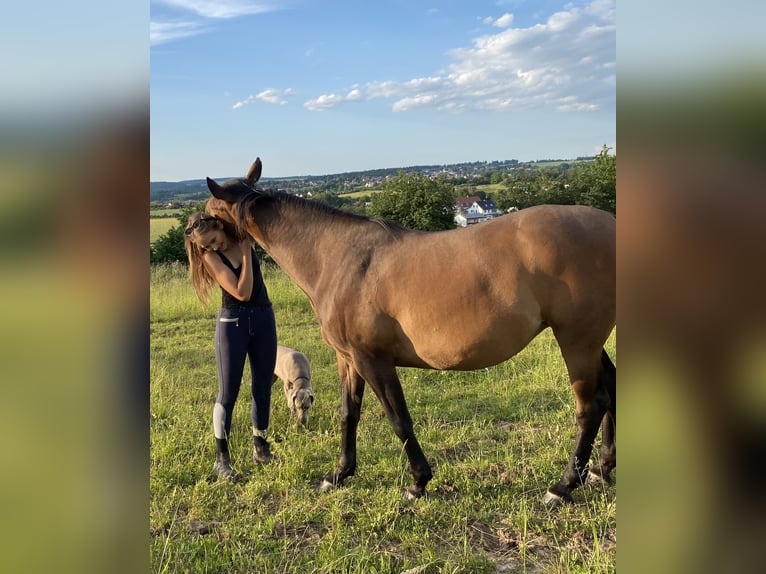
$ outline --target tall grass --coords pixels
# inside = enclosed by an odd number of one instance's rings
[[[218,300],[205,307],[196,298],[183,266],[158,266],[151,271],[151,417],[150,510],[152,572],[303,573],[352,573],[615,572],[616,547],[616,488],[588,487],[575,491],[576,504],[550,512],[541,501],[546,488],[559,479],[574,445],[573,400],[560,354],[552,336],[546,331],[518,356],[496,367],[465,373],[399,369],[418,438],[435,471],[426,497],[408,504],[402,491],[411,481],[406,456],[373,394],[367,391],[358,434],[358,471],[341,489],[322,495],[316,489],[323,475],[335,467],[340,452],[338,383],[333,351],[324,343],[307,299],[278,268],[264,267],[264,275],[275,309],[280,343],[300,349],[311,359],[315,397],[307,430],[294,428],[279,388],[273,392],[271,434],[278,463],[255,468],[251,456],[248,387],[245,383],[233,415],[231,450],[234,465],[245,479],[235,484],[211,480],[214,449],[210,417],[217,390],[213,337]],[[614,335],[606,348],[614,358]]]

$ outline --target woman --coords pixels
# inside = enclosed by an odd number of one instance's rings
[[[238,237],[232,225],[209,214],[199,212],[190,214],[185,232],[185,246],[190,266],[190,274],[194,288],[201,301],[208,303],[211,288],[215,283],[221,287],[222,303],[217,316],[215,339],[216,360],[218,369],[219,391],[213,411],[213,428],[217,451],[214,472],[218,477],[230,479],[235,477],[231,464],[228,446],[233,408],[239,392],[246,356],[250,359],[252,403],[251,415],[254,440],[254,463],[268,463],[273,459],[267,437],[270,414],[272,382],[276,358],[277,339],[274,314],[262,276],[259,262],[250,240]]]

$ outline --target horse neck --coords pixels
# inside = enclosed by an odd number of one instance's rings
[[[288,201],[275,199],[262,206],[256,205],[251,214],[253,225],[249,231],[286,274],[313,300],[313,294],[323,272],[327,271],[327,261],[338,261],[349,245],[354,245],[353,237],[362,232],[365,223],[375,226],[372,222],[346,217],[343,213],[316,208],[308,200],[296,199]]]

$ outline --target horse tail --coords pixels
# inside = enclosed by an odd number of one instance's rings
[[[609,397],[611,405],[609,409],[613,414],[616,412],[616,368],[605,349],[602,349],[601,364],[601,378]]]

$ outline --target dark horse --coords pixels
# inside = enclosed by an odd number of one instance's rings
[[[356,439],[365,382],[374,391],[408,456],[414,482],[407,490],[409,498],[422,496],[433,473],[415,436],[396,366],[448,370],[473,370],[501,363],[520,351],[545,328],[551,327],[566,363],[576,403],[577,433],[575,449],[560,481],[548,489],[545,502],[571,501],[570,492],[590,477],[608,481],[615,464],[616,368],[602,347],[615,326],[615,217],[607,212],[584,206],[537,206],[463,229],[435,232],[414,231],[383,220],[356,215],[282,193],[256,189],[262,166],[257,158],[244,178],[231,179],[222,184],[206,179],[212,195],[206,209],[250,235],[307,295],[320,324],[323,338],[335,351],[340,379],[341,456],[337,468],[323,479],[322,491],[339,485],[356,471]],[[599,463],[589,469],[588,463],[600,424],[603,436]]]

